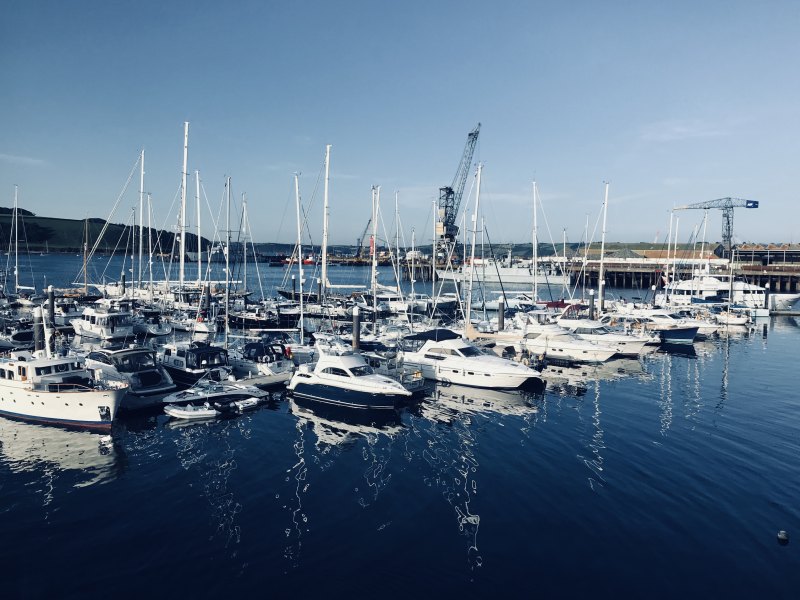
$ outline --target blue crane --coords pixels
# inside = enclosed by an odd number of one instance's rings
[[[457,237],[459,229],[455,223],[467,178],[470,171],[473,156],[481,126],[479,122],[475,129],[470,132],[457,170],[452,185],[440,188],[438,207],[437,235],[440,241],[452,241]]]
[[[738,198],[726,197],[723,198],[676,207],[674,210],[692,209],[720,209],[723,211],[722,238],[723,244],[729,256],[731,255],[732,248],[734,208],[759,208],[759,201]]]

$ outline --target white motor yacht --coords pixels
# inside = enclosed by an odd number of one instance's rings
[[[411,397],[412,393],[399,382],[387,376],[378,374],[369,366],[364,357],[342,345],[318,345],[319,358],[312,369],[307,363],[300,366],[288,384],[288,388],[293,395],[325,403],[364,409],[394,409],[397,404]]]
[[[7,416],[45,423],[104,430],[110,430],[118,408],[128,388],[128,384],[120,381],[100,381],[76,356],[49,356],[43,351],[15,351],[0,359],[0,414]]]
[[[405,367],[418,368],[426,379],[482,388],[513,389],[538,379],[538,373],[523,364],[492,354],[487,354],[476,346],[460,339],[427,339],[417,351],[406,349],[401,352]],[[412,341],[410,336],[405,342]]]
[[[92,338],[107,340],[130,338],[134,337],[132,314],[125,304],[121,304],[118,308],[105,301],[99,301],[93,306],[85,306],[81,317],[69,320],[76,334],[86,338]]]
[[[622,332],[615,332],[599,321],[592,319],[568,319],[562,318],[557,321],[558,325],[582,339],[617,348],[616,355],[637,357],[643,350],[646,345],[660,342],[656,336],[640,335]]]

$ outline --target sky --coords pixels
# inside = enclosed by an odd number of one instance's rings
[[[225,178],[230,177],[234,216],[246,197],[252,239],[258,242],[293,242],[296,236],[293,177],[296,172],[311,239],[319,244],[322,228],[322,180],[325,146],[330,143],[330,242],[353,245],[371,218],[371,186],[380,186],[382,223],[378,237],[394,237],[396,197],[405,242],[431,243],[432,205],[440,187],[452,183],[469,131],[482,123],[474,159],[482,164],[481,219],[492,244],[529,241],[533,233],[532,183],[535,179],[541,200],[537,234],[540,242],[583,241],[600,240],[604,182],[610,183],[606,240],[665,242],[672,207],[727,197],[760,200],[758,210],[737,209],[734,220],[735,240],[754,242],[800,242],[800,201],[796,179],[800,141],[800,5],[794,1],[500,1],[492,3],[471,1],[217,1],[4,0],[0,22],[0,206],[12,206],[15,185],[19,185],[19,205],[39,215],[70,218],[101,217],[125,224],[139,203],[138,153],[145,149],[145,191],[152,195],[153,226],[175,228],[183,157],[183,122],[189,121],[189,172],[200,171],[204,198],[203,235],[211,238],[214,219],[224,223]],[[679,242],[701,228],[704,210],[677,211]],[[708,214],[707,240],[721,238],[721,211]],[[472,173],[459,209],[473,212],[476,192]],[[192,207],[195,187],[191,178],[187,189]]]

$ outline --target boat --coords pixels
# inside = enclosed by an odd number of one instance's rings
[[[157,359],[162,364],[179,388],[189,388],[213,370],[218,374],[220,369],[228,369],[228,350],[200,341],[165,344],[157,353]]]
[[[540,381],[537,372],[523,364],[484,351],[463,339],[453,332],[442,334],[442,330],[433,330],[408,336],[403,341],[402,359],[404,366],[419,369],[426,379],[474,387],[504,389],[515,389],[529,383]],[[411,350],[415,342],[424,341],[417,350]]]
[[[150,347],[132,345],[128,347],[102,347],[90,350],[85,359],[87,367],[103,372],[107,377],[126,381],[129,385],[128,392],[123,399],[121,407],[127,410],[139,409],[160,404],[160,397],[176,390],[176,385],[164,367],[156,361],[156,352]]]
[[[766,302],[766,292],[765,288],[735,278],[730,271],[711,273],[710,265],[706,264],[702,269],[695,270],[691,277],[683,280],[670,281],[661,292],[655,295],[654,302],[657,306],[720,305],[731,303],[753,309],[765,308]]]
[[[233,403],[245,400],[267,398],[270,394],[254,386],[230,381],[217,381],[209,377],[196,382],[193,386],[185,390],[175,392],[164,397],[162,401],[164,405],[178,405],[195,403],[199,402],[208,403],[218,410],[225,410]]]
[[[229,349],[228,359],[234,375],[239,379],[245,379],[254,384],[267,385],[283,383],[290,379],[294,370],[291,350],[283,344],[278,342],[259,341],[246,343],[243,347]]]
[[[111,380],[101,380],[75,356],[49,356],[42,350],[33,351],[13,351],[0,359],[0,415],[43,423],[101,430],[110,430],[120,404],[129,387],[127,383]]]
[[[132,319],[134,334],[153,337],[170,335],[173,331],[173,327],[167,320],[163,318],[160,309],[141,308],[133,315]]]
[[[561,318],[557,321],[558,325],[582,339],[595,342],[616,348],[616,354],[620,356],[627,356],[636,357],[643,351],[645,346],[654,342],[654,337],[646,335],[635,335],[630,332],[615,332],[599,321],[594,319],[579,319]]]
[[[387,376],[375,373],[363,356],[341,345],[320,346],[317,361],[312,368],[307,364],[300,365],[288,384],[288,390],[295,396],[325,403],[362,409],[392,410],[400,403],[410,398],[413,394],[399,382]]]
[[[169,416],[181,419],[204,419],[215,418],[220,415],[220,412],[211,406],[207,402],[201,405],[181,405],[183,406],[169,404],[164,407],[164,412]]]
[[[88,338],[96,338],[104,340],[124,339],[134,337],[133,323],[131,319],[131,312],[125,304],[121,304],[117,307],[104,300],[99,300],[92,306],[85,306],[81,317],[70,320],[76,334]]]

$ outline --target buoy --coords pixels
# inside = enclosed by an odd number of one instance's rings
[[[780,530],[777,535],[777,539],[779,544],[784,546],[789,544],[789,537],[787,532],[784,530]]]

